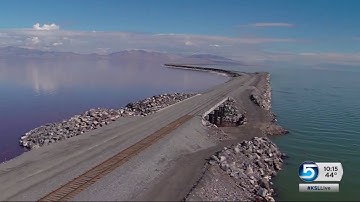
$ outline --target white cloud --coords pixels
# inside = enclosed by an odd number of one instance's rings
[[[55,42],[51,45],[55,46],[59,46],[64,44],[61,42]]]
[[[187,46],[191,46],[195,44],[194,43],[188,40],[186,41],[185,42],[186,47]]]
[[[295,25],[293,24],[281,22],[260,22],[256,23],[250,24],[250,26],[255,27],[292,27]]]
[[[38,44],[40,41],[39,37],[32,37],[31,40],[32,44]]]
[[[35,36],[31,37],[26,38],[24,42],[26,43],[22,45],[26,46],[24,47],[30,47],[37,46],[40,42],[41,44],[41,39],[40,41],[39,37]]]
[[[39,23],[37,23],[33,25],[33,29],[35,30],[46,31],[55,30],[59,30],[60,28],[59,26],[53,23],[51,24],[43,24],[41,27]]]

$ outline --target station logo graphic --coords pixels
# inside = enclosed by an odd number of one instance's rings
[[[313,162],[307,161],[309,162],[303,162],[299,167],[299,176],[303,181],[308,182],[313,182],[318,177],[319,171],[317,164]]]
[[[299,191],[302,192],[339,192],[339,183],[341,180],[343,175],[343,168],[341,162],[321,162],[305,161],[299,166],[298,173],[299,177],[306,183],[299,183]],[[311,183],[313,182],[338,182],[338,183]]]

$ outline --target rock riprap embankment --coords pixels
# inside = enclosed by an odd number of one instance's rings
[[[281,135],[289,133],[290,132],[279,125],[278,126],[276,116],[275,114],[271,112],[271,90],[270,79],[270,75],[269,73],[265,73],[261,76],[263,77],[257,84],[250,94],[250,98],[253,103],[269,112],[272,119],[271,122],[266,123],[259,126],[261,130],[262,130],[264,135]]]
[[[210,201],[274,201],[273,197],[275,194],[271,180],[282,167],[283,159],[286,155],[279,151],[278,147],[267,138],[265,137],[256,137],[248,141],[244,141],[238,144],[226,147],[221,151],[213,155],[205,166],[205,170],[203,176],[193,188],[185,199],[189,201],[195,200]]]
[[[263,76],[267,77],[265,79],[261,79],[259,83],[257,84],[256,89],[253,90],[250,95],[250,99],[257,105],[262,108],[266,110],[270,110],[271,108],[271,93],[270,78],[270,74],[268,73]]]
[[[232,98],[229,97],[227,100],[214,110],[208,114],[204,117],[206,121],[206,125],[210,125],[213,124],[220,127],[225,126],[237,126],[245,124],[247,121],[244,114],[246,113],[241,113],[237,106],[235,104],[236,101]]]
[[[175,93],[173,94],[163,94],[147,98],[143,100],[127,104],[126,107],[118,109],[109,109],[103,108],[91,109],[80,115],[76,115],[67,120],[60,122],[47,124],[36,128],[28,132],[20,138],[20,145],[29,149],[37,148],[41,146],[46,145],[79,135],[84,133],[107,125],[121,117],[132,116],[145,116],[153,113],[163,108],[188,98],[196,94]]]

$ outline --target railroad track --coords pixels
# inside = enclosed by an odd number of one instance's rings
[[[150,146],[158,140],[162,138],[169,133],[173,131],[187,121],[193,117],[192,115],[185,115],[174,121],[150,135],[131,146],[117,154],[81,175],[55,190],[39,200],[40,201],[66,201],[72,198],[76,195],[90,186],[109,173],[114,170],[145,149]]]

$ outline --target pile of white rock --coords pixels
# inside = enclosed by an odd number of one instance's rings
[[[236,105],[235,107],[235,100],[231,98],[228,99],[228,100],[224,102],[223,106],[225,107],[225,111],[224,122],[229,122],[234,123],[237,125],[242,125],[246,123],[247,122],[247,118],[246,120],[244,113],[240,113],[240,111]]]
[[[268,72],[266,75],[266,80],[261,80],[259,84],[257,85],[256,89],[253,90],[250,95],[250,99],[257,105],[266,110],[270,110],[271,108],[271,92],[270,79],[270,75]],[[262,89],[261,91],[257,89]]]
[[[47,124],[36,128],[28,132],[20,138],[20,145],[26,148],[31,149],[37,148],[41,146],[50,144],[69,138],[80,135],[86,132],[102,127],[111,123],[121,117],[132,116],[145,116],[154,113],[158,110],[188,98],[196,94],[175,93],[173,94],[163,94],[155,96],[136,102],[127,104],[126,107],[118,109],[109,109],[103,108],[91,109],[80,115],[76,115],[67,120],[60,122]]]
[[[208,162],[209,163],[209,167],[205,173],[203,179],[212,179],[209,181],[199,182],[197,186],[189,194],[186,198],[186,200],[202,200],[209,201],[216,200],[247,201],[274,201],[275,191],[271,180],[282,167],[283,159],[287,156],[280,152],[277,146],[265,137],[256,137],[248,141],[244,141],[235,145],[225,147],[219,152],[211,156]],[[227,190],[227,193],[224,193],[219,190]]]

